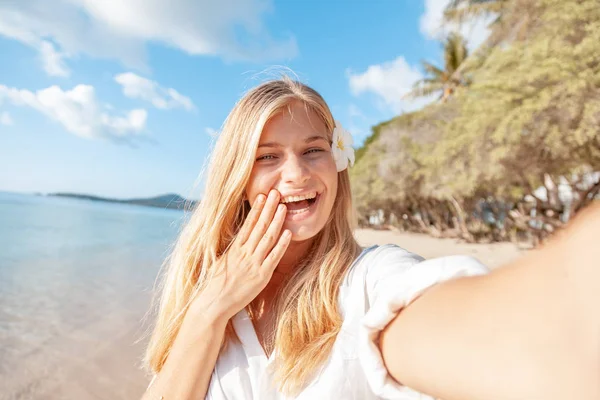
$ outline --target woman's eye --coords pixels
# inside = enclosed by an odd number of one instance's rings
[[[277,156],[270,154],[265,154],[267,155],[263,155],[257,158],[256,161],[271,160],[277,158]],[[322,152],[326,151],[320,148],[313,148],[306,151],[305,154],[312,154],[320,152]]]

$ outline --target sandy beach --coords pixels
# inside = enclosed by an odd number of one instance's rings
[[[421,234],[384,230],[359,229],[354,232],[357,239],[362,246],[367,246],[375,244],[393,243],[405,249],[418,254],[428,259],[438,257],[452,255],[469,255],[476,258],[486,265],[492,268],[500,266],[513,260],[522,252],[515,244],[509,243],[473,244],[466,243],[455,239],[436,238]]]
[[[141,398],[149,379],[139,367],[145,341],[138,341],[147,325],[141,323],[149,304],[150,291],[132,288],[130,293],[121,293],[119,306],[93,313],[94,307],[83,323],[75,329],[66,331],[42,344],[21,357],[17,366],[1,365],[0,372],[0,400],[34,399],[45,400],[71,399],[84,400],[92,399],[127,400]],[[491,267],[496,267],[517,257],[520,251],[515,245],[505,243],[495,244],[466,244],[450,239],[438,239],[427,236],[389,231],[359,230],[355,233],[361,245],[393,243],[428,258],[457,254],[472,255]],[[149,288],[155,275],[147,272],[142,286]],[[155,262],[147,267],[156,269]]]

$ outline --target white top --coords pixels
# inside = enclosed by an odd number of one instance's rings
[[[427,288],[439,282],[460,276],[487,274],[488,269],[476,260],[466,256],[450,256],[425,261],[419,256],[411,253],[395,245],[385,245],[366,248],[353,263],[341,285],[338,299],[343,319],[343,324],[328,359],[311,383],[297,396],[296,400],[333,399],[379,399],[423,400],[432,398],[398,384],[388,375],[376,343],[380,331],[406,306]],[[206,400],[239,400],[246,399],[269,400],[282,400],[286,398],[273,387],[266,367],[273,362],[274,354],[267,358],[246,311],[242,310],[233,319],[233,326],[242,343],[230,342],[225,352],[220,355],[214,369]]]
[[[353,263],[341,285],[338,300],[343,319],[341,330],[336,339],[329,358],[316,374],[314,380],[294,399],[301,400],[330,399],[367,399],[430,400],[428,396],[396,383],[386,371],[377,343],[379,333],[400,311],[429,287],[439,282],[461,276],[482,275],[490,270],[473,258],[465,256],[452,256],[426,260],[395,245],[385,245],[366,248]],[[274,388],[267,367],[273,360],[273,354],[267,358],[246,311],[242,309],[232,320],[234,328],[242,343],[229,342],[226,351],[219,355],[211,380],[206,400],[281,400],[288,399]]]

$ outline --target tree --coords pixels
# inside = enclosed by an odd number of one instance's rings
[[[483,17],[493,15],[500,15],[510,0],[451,0],[444,13],[445,20],[449,22],[456,22],[460,23],[469,18]]]
[[[465,40],[459,33],[453,32],[446,39],[443,44],[444,52],[444,67],[440,68],[426,61],[422,61],[422,66],[428,76],[415,83],[414,87],[407,97],[411,98],[431,96],[440,93],[439,98],[442,102],[446,102],[454,93],[458,87],[464,86],[468,86],[468,80],[463,78],[463,74],[457,74],[455,73],[468,56],[468,52]]]
[[[600,8],[595,0],[508,0],[503,9],[502,22],[493,26],[492,35],[502,35],[502,45],[490,47],[480,66],[469,73],[469,90],[459,90],[443,102],[434,103],[416,113],[402,115],[379,126],[352,175],[360,196],[357,202],[364,214],[375,208],[382,208],[397,215],[404,213],[403,227],[407,222],[412,229],[433,233],[454,230],[462,237],[482,238],[504,239],[527,231],[541,238],[554,231],[573,215],[600,195]],[[480,217],[485,213],[492,218]]]
[[[504,8],[503,21],[524,21],[523,15],[527,15],[528,24],[522,35],[511,35],[511,41],[491,49],[480,69],[473,73],[473,82],[468,91],[458,99],[459,113],[446,127],[442,139],[429,153],[429,176],[434,179],[455,175],[462,168],[462,175],[477,177],[454,185],[460,192],[456,195],[467,196],[483,188],[497,198],[518,202],[527,197],[534,200],[531,206],[536,212],[534,219],[550,232],[561,226],[563,222],[595,198],[600,190],[600,182],[596,177],[600,167],[600,60],[598,49],[600,41],[600,11],[595,0],[513,0]],[[528,224],[532,218],[525,207],[524,212],[512,213],[514,219],[520,218]],[[559,202],[559,186],[569,195]],[[546,195],[542,198],[535,194],[539,187],[545,188]],[[504,29],[500,24],[494,29]]]

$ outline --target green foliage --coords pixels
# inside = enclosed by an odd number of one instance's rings
[[[443,69],[436,66],[426,61],[422,61],[422,67],[426,74],[425,78],[415,83],[413,90],[406,96],[409,98],[426,97],[439,93],[441,101],[446,101],[454,92],[459,86],[467,86],[469,82],[462,75],[457,72],[462,64],[468,57],[468,52],[465,39],[458,33],[450,33],[444,42],[443,47],[445,63]]]
[[[370,145],[378,139],[381,128],[387,123],[381,123],[371,128],[372,132],[370,136],[366,138],[363,144],[360,148],[356,150],[355,155],[355,162],[358,163],[363,156]]]
[[[444,141],[449,149],[449,155],[463,153],[477,170],[479,176],[464,188],[468,193],[485,182],[506,182],[498,190],[512,189],[506,184],[522,186],[527,182],[539,182],[545,173],[553,176],[570,175],[585,169],[593,169],[600,166],[598,132],[600,124],[600,11],[596,1],[537,0],[535,11],[527,17],[542,21],[522,40],[515,40],[507,47],[501,46],[494,49],[476,74],[469,92],[465,92],[459,100],[461,111],[445,130]],[[479,162],[477,154],[485,154],[485,163]],[[516,6],[511,12],[520,13],[520,9]]]
[[[504,8],[509,2],[511,0],[451,0],[444,13],[444,17],[447,21],[462,22],[467,19],[473,17],[479,17],[494,14],[501,14]]]
[[[570,205],[574,209],[590,198],[590,189],[579,185],[584,174],[600,170],[600,10],[596,0],[502,0],[502,21],[493,25],[494,46],[487,47],[484,58],[479,53],[469,76],[471,81],[468,91],[460,86],[449,101],[431,105],[419,112],[403,115],[374,127],[373,134],[361,149],[352,176],[354,187],[358,191],[357,204],[363,214],[377,206],[399,202],[452,201],[458,204],[476,204],[477,199],[492,197],[501,201],[517,203],[547,181],[566,181],[574,191],[580,193],[579,203]],[[430,65],[428,70],[433,78],[440,70]],[[471,2],[486,6],[493,2]]]

